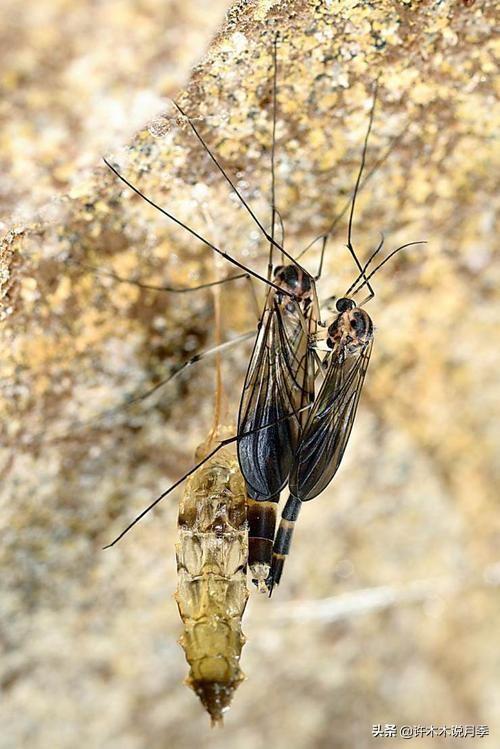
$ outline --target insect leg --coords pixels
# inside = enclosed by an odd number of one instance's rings
[[[352,242],[352,232],[354,216],[356,201],[360,186],[361,181],[365,166],[369,137],[371,132],[377,99],[378,87],[378,80],[376,80],[374,88],[373,101],[369,117],[369,121],[363,145],[361,161],[352,197],[348,226],[348,230],[347,247],[361,274],[363,271],[361,265],[354,250]],[[368,281],[367,283],[370,294],[374,295],[374,292]]]
[[[359,192],[362,188],[385,161],[404,133],[402,133],[395,137],[384,154],[375,164],[364,179],[362,179],[365,167],[368,144],[374,117],[378,88],[378,81],[375,81],[373,100],[369,118],[368,126],[363,145],[361,162],[352,196],[345,204],[341,210],[333,219],[327,231],[314,240],[297,256],[299,260],[313,244],[321,238],[322,244],[318,269],[315,279],[316,281],[321,277],[326,249],[328,241],[338,223],[347,211],[350,205],[350,212],[348,226],[348,231],[347,248],[358,268],[360,274],[363,274],[363,269],[353,247],[352,240],[352,232],[354,213],[357,196]],[[373,290],[368,283],[370,291],[374,296]]]
[[[344,216],[352,204],[352,197],[345,202],[342,208],[334,217],[325,234],[317,237],[298,255],[298,260],[309,250],[312,245],[320,239],[325,243],[322,245],[320,261],[317,278],[321,277],[324,256],[326,249],[326,244],[330,239],[337,225]],[[401,140],[406,131],[406,129],[392,139],[386,150],[369,171],[365,178],[360,182],[358,192],[359,193],[378,170],[385,162],[394,149]]]
[[[233,181],[229,176],[216,157],[211,151],[195,125],[189,117],[176,102],[173,102],[179,111],[187,120],[196,137],[219,171],[229,184],[236,195],[264,236],[271,244],[272,247],[275,247],[294,264],[298,265],[295,260],[276,240],[266,229],[249,204],[245,200]]]
[[[276,204],[275,156],[276,124],[277,77],[277,34],[273,41],[273,73],[272,96],[272,133],[271,156],[271,236],[272,240],[269,247],[268,274],[268,278],[271,279],[273,268],[273,243],[275,234]],[[284,256],[282,251],[282,263],[284,263]],[[284,230],[283,232],[282,246],[284,242]],[[283,224],[281,220],[282,228]]]
[[[256,320],[260,320],[261,311],[252,277],[247,278],[250,289],[250,294],[253,308],[255,315]]]
[[[252,330],[223,343],[203,351],[192,357],[181,365],[171,374],[154,385],[139,394],[135,395],[113,407],[86,421],[74,422],[67,431],[62,434],[51,437],[50,440],[43,440],[42,443],[52,442],[56,442],[73,437],[75,433],[85,429],[89,429],[97,426],[106,419],[133,405],[134,404],[145,400],[174,380],[186,369],[209,356],[215,355],[222,350],[227,349],[246,340],[251,339],[256,333]]]
[[[112,547],[118,542],[147,514],[163,499],[167,496],[197,470],[206,463],[223,447],[237,440],[237,436],[222,441],[192,468],[188,471],[150,504],[110,543],[103,547],[104,550]]]
[[[237,435],[220,441],[218,445],[207,454],[179,479],[142,511],[111,543],[102,548],[106,549],[112,547],[119,541],[147,514],[163,499],[167,496],[190,476],[209,460],[223,447],[238,441],[239,437]],[[301,409],[287,414],[276,422],[268,423],[261,426],[254,431],[260,432],[270,428],[279,422],[282,422],[297,416],[299,412],[303,411],[311,407],[309,405]]]
[[[250,339],[256,334],[253,330],[237,336],[230,340],[224,342],[198,353],[182,364],[171,374],[157,383],[149,389],[127,401],[125,405],[129,405],[144,400],[182,374],[186,369],[212,355],[218,355],[221,351],[232,347],[237,344]]]
[[[161,291],[171,293],[187,293],[213,287],[237,280],[250,277],[247,272],[230,276],[214,281],[205,283],[190,287],[176,287],[151,284],[133,279],[125,278],[113,272],[106,269],[93,266],[71,258],[70,262],[99,275],[108,277],[120,283],[126,284],[149,290]]]
[[[274,229],[276,214],[277,213],[275,204],[274,189],[275,184],[274,175],[275,136],[276,124],[276,101],[277,79],[277,41],[278,35],[276,35],[273,44],[273,65],[274,69],[273,80],[273,129],[272,150],[271,154],[272,162],[272,220],[271,235],[266,229],[251,207],[245,200],[232,179],[225,170],[217,158],[210,149],[199,131],[191,119],[174,100],[174,104],[182,116],[186,118],[194,134],[210,158],[229,185],[262,233],[266,239],[270,242],[270,249],[268,266],[269,284],[272,267],[272,255],[274,246],[281,252],[282,260],[286,256],[292,263],[305,273],[305,269],[297,262],[295,258],[286,251],[283,246],[276,241]]]
[[[249,268],[205,238],[198,232],[179,219],[155,202],[123,176],[117,168],[104,158],[104,162],[113,173],[125,184],[145,201],[176,224],[180,226],[212,250],[242,270],[258,279],[262,282],[289,297],[293,299],[293,295],[282,289],[276,284]]]

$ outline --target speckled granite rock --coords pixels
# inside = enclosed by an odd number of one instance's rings
[[[500,625],[498,475],[498,230],[494,220],[498,201],[498,104],[494,94],[495,48],[493,2],[242,2],[235,4],[179,99],[260,215],[269,216],[270,48],[275,29],[281,30],[276,194],[286,227],[288,250],[295,253],[326,228],[350,194],[358,167],[374,79],[379,78],[379,96],[368,156],[368,171],[397,137],[395,147],[361,193],[354,230],[355,247],[365,259],[383,232],[388,250],[406,241],[426,239],[429,244],[400,255],[377,275],[377,295],[369,310],[378,329],[366,389],[345,462],[331,490],[304,510],[283,584],[272,602],[252,595],[246,615],[245,684],[240,687],[223,732],[210,733],[202,709],[181,683],[187,669],[176,641],[180,630],[175,603],[175,501],[169,502],[115,550],[101,553],[100,546],[192,462],[193,449],[209,428],[212,384],[211,360],[171,387],[155,406],[116,412],[90,429],[77,426],[159,378],[212,339],[210,294],[167,295],[124,285],[90,271],[88,265],[155,283],[187,285],[208,280],[214,271],[210,253],[124,189],[104,167],[73,177],[68,195],[57,194],[52,161],[27,204],[29,210],[54,196],[33,220],[8,224],[1,255],[2,345],[2,509],[3,727],[0,746],[128,748],[202,747],[371,747],[383,740],[371,738],[372,724],[489,724],[491,733],[480,746],[497,747],[499,704],[497,634]],[[109,156],[143,190],[229,251],[265,273],[266,246],[184,123],[166,103],[123,148],[126,138],[105,140]],[[149,97],[175,92],[181,73],[162,89],[166,21],[152,2],[148,11],[162,41],[136,62]],[[355,272],[345,251],[345,219],[336,226],[320,288],[322,298],[345,291]],[[252,304],[243,282],[225,293],[227,336],[252,327]],[[230,355],[226,376],[234,400],[244,368],[244,347]],[[131,70],[109,46],[110,61],[124,87]],[[423,738],[419,747],[464,746],[464,740]],[[83,130],[92,130],[93,117],[83,108]],[[19,197],[25,196],[28,182],[21,179]],[[11,174],[24,171],[17,160]]]

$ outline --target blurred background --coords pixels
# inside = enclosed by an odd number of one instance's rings
[[[498,746],[500,586],[498,335],[498,105],[492,2],[361,2],[305,3],[166,1],[66,2],[3,2],[0,59],[0,178],[1,454],[1,749],[71,747],[77,742],[96,749],[162,749],[166,747],[348,747],[401,746],[403,738],[373,737],[373,725],[449,726],[488,725],[490,734],[480,738],[416,737],[419,747]],[[100,162],[105,154],[142,190],[239,259],[265,274],[266,244],[169,102],[178,97],[264,222],[270,214],[271,43],[280,29],[276,168],[278,204],[286,227],[286,249],[295,254],[331,224],[348,203],[359,165],[376,76],[380,87],[367,164],[369,180],[360,195],[354,230],[355,249],[365,259],[384,233],[387,251],[414,239],[428,242],[401,254],[375,276],[377,297],[368,305],[377,333],[362,401],[342,467],[329,491],[303,509],[283,582],[270,601],[252,591],[245,616],[242,667],[248,678],[238,689],[223,729],[213,730],[195,695],[181,684],[188,670],[177,640],[182,630],[174,602],[177,493],[113,550],[100,550],[148,503],[192,465],[194,450],[210,429],[213,397],[213,358],[191,368],[150,402],[106,413],[214,342],[211,293],[167,294],[117,282],[95,269],[159,285],[190,286],[233,271],[119,184]],[[346,215],[334,226],[319,297],[342,294],[354,278],[346,248]],[[256,326],[247,282],[235,282],[223,290],[224,336],[232,337]],[[229,423],[233,419],[250,349],[245,344],[224,354]],[[318,261],[317,247],[304,257],[313,271]]]

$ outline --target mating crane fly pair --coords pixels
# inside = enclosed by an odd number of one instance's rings
[[[217,345],[203,354],[216,353],[216,402],[214,424],[207,440],[197,451],[197,464],[151,503],[106,548],[115,544],[167,495],[188,478],[179,509],[179,540],[176,548],[178,575],[176,599],[185,629],[180,641],[191,669],[187,681],[200,698],[215,723],[219,722],[243,676],[238,664],[245,639],[240,627],[248,595],[246,584],[247,565],[259,590],[271,592],[280,582],[296,522],[303,503],[314,499],[329,485],[338,470],[350,436],[373,345],[373,323],[363,306],[375,295],[370,280],[391,257],[414,242],[397,247],[373,268],[372,263],[383,247],[383,238],[363,266],[352,245],[353,224],[357,194],[382,164],[399,140],[399,135],[363,179],[366,157],[377,97],[376,84],[353,195],[334,218],[327,230],[295,257],[285,250],[283,221],[276,206],[275,167],[277,76],[277,38],[273,43],[271,182],[271,228],[268,232],[187,115],[176,105],[204,150],[259,229],[268,247],[268,267],[266,277],[240,262],[152,200],[123,176],[117,167],[105,161],[118,178],[143,199],[227,261],[238,267],[242,273],[187,289],[162,288],[171,292],[214,287]],[[247,333],[227,342],[221,342],[220,284],[250,276],[266,286],[267,291],[242,391],[236,433],[232,435],[221,410],[220,350],[250,337]],[[323,322],[316,284],[321,276],[328,238],[349,209],[346,247],[357,268],[356,278],[343,296],[337,299],[333,319]],[[322,241],[318,271],[314,276],[298,262],[317,239]],[[277,510],[280,494],[288,484],[289,494],[276,532]],[[129,402],[140,401],[172,379],[172,375]],[[186,362],[174,375],[202,357],[203,353]],[[365,288],[368,295],[358,303],[354,298]],[[281,225],[281,242],[276,241],[277,219]],[[103,271],[120,282],[137,283]],[[275,267],[274,254],[280,254],[280,263]]]
[[[352,198],[334,220],[328,231],[317,239],[322,241],[318,273],[313,277],[298,261],[313,243],[295,258],[284,249],[284,230],[281,243],[276,240],[276,218],[281,218],[276,206],[275,179],[276,93],[277,89],[277,42],[273,46],[272,146],[271,155],[271,231],[267,230],[211,150],[192,121],[176,103],[177,108],[216,167],[258,227],[269,246],[267,278],[241,263],[153,201],[125,178],[115,166],[105,161],[114,174],[144,200],[218,254],[267,287],[267,294],[245,380],[239,411],[237,434],[220,441],[204,458],[138,515],[107,548],[115,544],[160,501],[232,441],[237,443],[239,465],[246,482],[249,549],[248,563],[255,583],[261,590],[270,592],[280,582],[285,559],[289,551],[294,527],[303,502],[312,500],[328,486],[340,465],[352,428],[373,345],[373,323],[362,306],[375,295],[369,280],[393,255],[416,242],[405,244],[392,251],[374,269],[369,268],[383,246],[383,238],[363,267],[355,253],[352,241],[353,220],[358,192],[390,152],[397,139],[362,182],[377,95],[376,84],[358,173]],[[332,230],[350,206],[346,246],[357,267],[358,275],[344,295],[338,299],[333,320],[323,323],[315,284],[320,278],[328,239]],[[277,507],[281,493],[288,483],[290,495],[284,507],[279,528],[275,534]],[[354,298],[365,286],[369,294],[358,304]],[[275,251],[281,254],[281,264],[272,271]],[[318,378],[323,380],[315,393]]]

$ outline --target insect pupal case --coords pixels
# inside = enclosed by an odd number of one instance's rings
[[[187,683],[196,693],[211,717],[213,724],[221,722],[223,713],[230,705],[234,692],[244,677],[238,664],[245,638],[240,627],[248,596],[246,581],[246,568],[248,553],[245,483],[239,469],[234,449],[226,446],[189,478],[181,501],[179,512],[179,539],[176,549],[178,576],[178,586],[175,596],[185,628],[180,640],[190,667]]]

